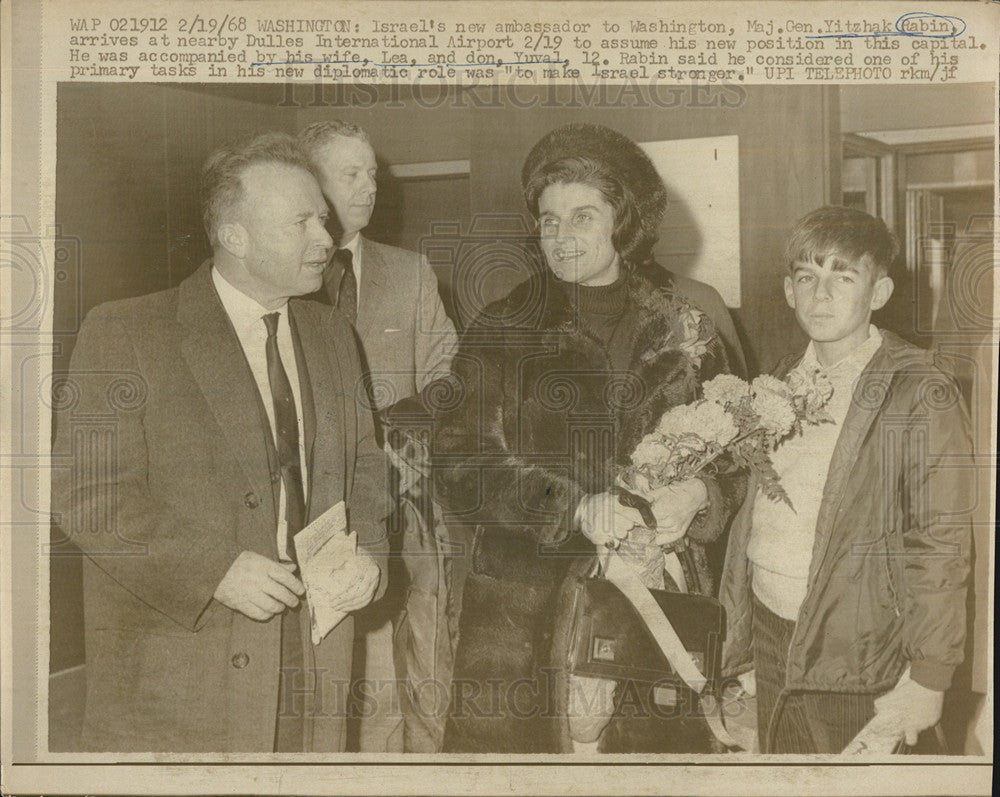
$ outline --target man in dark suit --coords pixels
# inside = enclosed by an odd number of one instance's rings
[[[64,393],[72,397],[58,406],[56,449],[72,466],[53,472],[53,504],[65,529],[86,554],[84,584],[87,690],[83,743],[85,750],[256,752],[339,751],[345,746],[344,702],[352,661],[353,619],[350,615],[316,646],[311,645],[308,615],[295,561],[294,533],[342,500],[361,550],[354,578],[335,591],[339,608],[350,613],[366,605],[385,587],[384,456],[375,444],[372,416],[361,396],[361,364],[349,323],[336,309],[292,298],[318,289],[332,242],[324,226],[327,208],[309,163],[290,136],[272,133],[213,154],[203,170],[202,204],[214,256],[175,289],[97,307],[81,327]]]
[[[314,124],[302,131],[298,138],[319,173],[321,188],[336,217],[340,231],[338,247],[327,270],[320,298],[336,305],[353,318],[368,371],[373,405],[384,415],[389,408],[419,393],[436,379],[448,375],[458,336],[439,296],[437,280],[427,261],[416,253],[372,241],[362,235],[374,209],[378,163],[367,132],[355,125],[334,119]],[[393,582],[406,585],[406,594],[394,595],[394,607],[404,606],[395,624],[396,653],[393,661],[391,624],[373,614],[366,640],[365,679],[380,710],[360,721],[360,750],[370,752],[435,752],[443,736],[443,717],[435,718],[437,705],[414,706],[410,700],[436,696],[449,681],[451,646],[445,618],[446,586],[443,560],[434,540],[433,520],[425,513],[422,530],[414,528],[416,517],[401,520],[396,562],[404,565],[405,578]],[[410,685],[398,698],[392,693],[392,683],[397,676]],[[405,744],[398,712],[382,710],[401,702],[405,721]]]

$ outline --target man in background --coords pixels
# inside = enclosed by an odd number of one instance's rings
[[[335,304],[354,322],[366,365],[371,400],[384,421],[391,407],[421,392],[436,379],[447,376],[457,345],[457,333],[440,300],[436,278],[427,261],[416,253],[372,241],[362,235],[375,207],[378,167],[369,135],[360,127],[338,119],[309,125],[298,137],[314,164],[324,194],[339,223],[339,244],[324,275],[324,288],[315,298]],[[415,711],[413,700],[441,698],[439,684],[447,684],[451,647],[444,618],[445,588],[442,553],[434,541],[434,522],[429,513],[409,512],[397,517],[394,547],[405,570],[403,583],[393,580],[393,591],[379,615],[372,612],[366,637],[364,675],[368,694],[373,695],[374,715],[361,717],[359,747],[364,752],[436,752],[443,737],[443,723],[436,720],[437,706],[426,705]],[[409,686],[396,697],[393,689],[396,678]],[[389,617],[395,616],[396,655],[393,664],[393,629]],[[403,724],[396,709],[400,702],[405,721],[405,746]]]

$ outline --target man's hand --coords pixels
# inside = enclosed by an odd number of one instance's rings
[[[654,490],[648,495],[657,522],[655,544],[662,546],[669,545],[683,537],[696,514],[708,505],[708,493],[705,485],[700,479],[694,478],[660,487]]]
[[[292,574],[292,564],[283,564],[250,551],[243,551],[235,560],[215,590],[214,598],[228,607],[258,621],[266,621],[290,607],[295,607],[306,590],[301,581]]]
[[[369,604],[374,596],[378,586],[381,574],[378,566],[372,558],[363,552],[358,552],[356,562],[354,576],[342,591],[330,601],[330,610],[348,612],[358,610]]]
[[[935,725],[940,719],[942,713],[944,693],[924,687],[910,679],[908,670],[894,688],[875,700],[876,721],[881,728],[883,724],[898,738],[905,735],[906,744],[910,746],[915,745],[920,732]]]
[[[610,544],[614,548],[627,537],[630,530],[637,526],[646,526],[638,509],[622,506],[615,494],[607,492],[585,496],[580,503],[575,514],[575,522],[583,534],[596,545],[601,546]]]

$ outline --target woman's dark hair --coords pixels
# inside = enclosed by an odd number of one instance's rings
[[[614,212],[614,226],[612,236],[612,243],[616,251],[626,260],[630,242],[634,241],[639,230],[639,220],[636,212],[634,199],[628,190],[612,172],[607,164],[585,157],[568,157],[542,165],[530,178],[524,189],[525,200],[531,214],[537,220],[539,216],[539,200],[545,189],[553,184],[582,184],[597,190]]]
[[[521,171],[522,188],[530,212],[537,219],[537,200],[544,188],[556,182],[592,182],[576,179],[563,179],[563,170],[582,168],[582,166],[566,166],[570,162],[588,163],[595,173],[592,178],[619,186],[608,193],[621,198],[608,201],[616,211],[615,248],[624,261],[643,264],[650,256],[667,203],[665,187],[651,160],[637,144],[625,135],[602,125],[574,123],[554,129],[540,139],[528,154]],[[595,185],[607,198],[609,194],[599,185]],[[553,169],[560,177],[549,176]],[[627,212],[620,209],[623,202]]]

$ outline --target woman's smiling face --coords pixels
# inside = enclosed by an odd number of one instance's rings
[[[619,260],[612,241],[615,223],[614,210],[597,188],[581,183],[555,183],[545,188],[538,199],[540,242],[549,270],[561,280],[587,286],[607,285],[616,281],[619,275]]]

